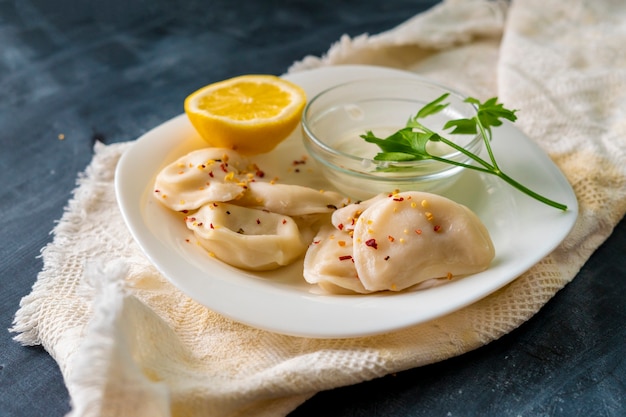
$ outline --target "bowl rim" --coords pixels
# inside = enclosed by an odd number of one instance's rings
[[[373,83],[379,84],[387,82],[414,84],[424,85],[442,90],[442,95],[445,91],[478,112],[477,105],[465,101],[468,97],[458,91],[439,83],[420,76],[416,74],[410,78],[397,76],[369,78],[361,78],[340,83],[325,89],[314,95],[312,99],[307,102],[301,116],[301,128],[303,129],[305,146],[315,159],[326,165],[342,171],[364,177],[375,178],[379,180],[397,181],[404,178],[408,181],[425,180],[440,176],[444,173],[450,171],[456,172],[462,167],[452,164],[447,164],[431,159],[424,159],[413,161],[379,161],[366,157],[353,155],[334,148],[323,141],[312,131],[309,125],[307,116],[312,106],[329,93],[333,91],[353,85]],[[417,176],[399,175],[394,176],[392,172],[387,171],[384,176],[376,175],[376,171],[348,169],[343,165],[334,164],[325,159],[321,159],[315,152],[311,152],[311,143],[327,153],[340,158],[344,158],[357,166],[371,166],[380,167],[391,163],[400,168],[411,168],[417,165],[426,167],[432,165],[442,164],[445,168],[426,174],[421,174]],[[463,148],[481,147],[482,139],[482,134],[476,133]],[[448,158],[460,157],[464,153],[454,150],[441,156]],[[468,162],[472,159],[468,157],[460,162]]]

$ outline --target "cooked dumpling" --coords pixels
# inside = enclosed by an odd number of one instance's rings
[[[302,240],[298,227],[292,218],[288,216],[226,203],[211,203],[204,206],[194,214],[185,218],[187,227],[193,231],[200,244],[215,257],[230,265],[244,269],[261,271],[273,269],[289,264],[299,257],[306,251],[307,245]]]
[[[378,201],[387,198],[387,195],[383,194],[379,194],[366,200],[350,204],[344,207],[339,209],[332,213],[331,222],[337,229],[346,231],[353,230],[356,225],[356,221],[363,211]]]
[[[375,202],[363,211],[356,222],[353,233],[353,257],[358,275],[364,287],[371,291],[389,290],[399,291],[429,279],[473,274],[487,269],[495,255],[495,250],[487,229],[476,215],[466,207],[446,198],[434,194],[419,192],[404,192],[390,195]]]
[[[246,191],[236,200],[232,203],[244,206],[264,209],[272,212],[294,216],[298,216],[321,213],[328,213],[346,205],[349,201],[346,197],[336,192],[318,190],[303,186],[255,181],[249,183]]]
[[[331,293],[368,293],[359,279],[354,263],[352,239],[348,233],[339,230],[328,224],[322,227],[310,245],[305,256],[303,274],[306,281],[312,284],[317,284],[325,290]]]
[[[247,161],[234,151],[222,148],[206,148],[191,152],[172,163],[159,172],[156,178],[154,189],[155,196],[166,206],[175,211],[194,210],[209,202],[232,200],[243,193],[248,178],[242,173],[247,167]]]

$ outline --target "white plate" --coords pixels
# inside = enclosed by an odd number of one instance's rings
[[[186,242],[192,235],[178,215],[166,209],[152,197],[154,177],[162,167],[189,151],[204,146],[185,116],[181,115],[146,133],[121,157],[116,174],[116,194],[124,218],[132,234],[151,262],[176,286],[203,305],[232,319],[255,327],[289,335],[331,338],[364,336],[397,330],[442,316],[475,302],[515,279],[554,249],[570,231],[577,217],[577,201],[569,183],[544,152],[512,125],[506,124],[494,132],[493,148],[501,168],[513,177],[538,192],[570,206],[566,212],[551,208],[528,197],[494,177],[468,172],[447,192],[447,196],[471,208],[484,222],[491,234],[496,250],[496,257],[487,271],[427,289],[388,294],[338,296],[324,294],[303,280],[301,262],[273,272],[253,273],[236,269],[211,258],[198,246]],[[301,159],[305,153],[299,130],[274,151],[260,159],[259,164],[267,175],[278,175],[283,181],[308,185],[318,188],[329,188],[316,173],[311,158],[296,171],[292,162]],[[349,79],[395,75],[410,77],[415,75],[395,70],[365,66],[340,66],[317,69],[285,76],[303,87],[310,97],[323,89]]]

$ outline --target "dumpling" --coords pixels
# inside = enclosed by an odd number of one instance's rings
[[[288,184],[284,184],[255,181],[249,182],[245,192],[237,199],[232,203],[244,206],[264,209],[272,212],[294,216],[301,216],[310,214],[329,213],[348,204],[349,200],[342,195],[336,192],[319,190],[303,186]]]
[[[260,271],[273,269],[289,264],[305,253],[307,245],[302,239],[298,226],[291,217],[266,211],[243,207],[227,203],[211,203],[202,207],[194,214],[186,217],[185,221],[188,228],[193,231],[200,244],[215,257],[230,265],[244,269]]]
[[[353,248],[351,235],[346,232],[338,230],[330,224],[323,225],[310,245],[304,258],[303,275],[306,281],[311,284],[316,284],[329,293],[370,293],[363,285],[359,279],[353,258]]]
[[[378,201],[388,198],[386,194],[380,194],[363,201],[353,203],[339,209],[332,213],[331,222],[337,229],[342,230],[349,231],[354,229],[356,225],[356,221],[363,211]]]
[[[157,174],[154,187],[154,195],[165,205],[169,208],[176,211],[194,210],[209,202],[233,200],[244,192],[248,178],[244,173],[248,166],[248,162],[233,150],[222,148],[204,148],[189,153],[167,166]]]
[[[487,229],[476,215],[466,207],[444,197],[424,192],[403,192],[389,195],[385,198],[377,200],[360,214],[353,231],[353,256],[357,273],[364,287],[370,291],[392,290],[399,291],[429,279],[461,276],[476,273],[487,269],[495,255],[495,250]]]

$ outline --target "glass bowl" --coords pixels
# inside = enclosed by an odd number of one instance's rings
[[[476,106],[465,102],[462,95],[442,86],[426,80],[415,78],[380,78],[352,81],[327,89],[311,99],[303,111],[302,126],[304,145],[310,155],[318,162],[325,177],[340,191],[353,198],[364,199],[379,193],[414,190],[441,193],[453,184],[465,168],[433,160],[423,160],[403,162],[393,162],[394,170],[388,170],[390,162],[374,160],[374,156],[381,150],[375,145],[367,142],[359,136],[370,130],[378,137],[385,138],[405,126],[408,119],[414,116],[423,106],[449,92],[446,102],[450,103],[443,111],[419,120],[427,127],[475,154],[480,153],[483,145],[482,135],[453,135],[441,129],[448,120],[472,117],[476,115]],[[429,153],[464,163],[470,163],[470,158],[442,143],[430,141],[426,147]]]

